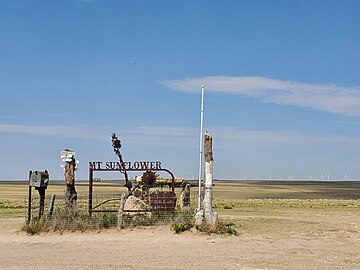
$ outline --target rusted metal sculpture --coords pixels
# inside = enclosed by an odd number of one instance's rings
[[[121,142],[114,132],[113,134],[112,132],[112,145],[114,149],[115,154],[118,156],[120,163],[122,169],[120,170],[119,171],[124,174],[125,178],[125,182],[124,186],[127,187],[129,192],[131,192],[132,187],[132,183],[133,182],[129,181],[127,172],[125,164],[123,160],[122,155],[120,151],[121,146]]]
[[[176,187],[182,187],[183,181],[179,181],[182,179],[176,179],[171,171],[162,167],[160,161],[147,161],[125,162],[121,166],[120,162],[102,162],[98,161],[94,162],[92,160],[89,164],[89,187],[88,210],[90,215],[95,212],[117,212],[117,210],[101,210],[97,208],[108,201],[119,200],[114,198],[102,203],[93,206],[93,198],[94,176],[94,172],[117,172],[119,171],[124,172],[124,168],[128,172],[144,172],[143,175],[150,171],[154,175],[150,177],[146,176],[150,182],[154,180],[150,179],[157,179],[148,188],[157,187],[169,187],[173,193]],[[142,199],[145,196],[143,192],[142,185],[142,175],[133,183],[131,183],[132,187],[131,190],[126,193],[123,200],[125,201],[129,196],[133,195]],[[162,172],[167,173],[171,176],[169,178],[161,179],[156,178],[155,172]]]
[[[108,162],[96,161],[89,162],[89,200],[88,209],[90,217],[94,212],[118,212],[118,221],[117,226],[119,230],[123,227],[124,213],[130,214],[135,213],[160,212],[174,212],[176,208],[176,198],[175,187],[182,187],[184,181],[179,182],[175,182],[175,178],[172,172],[162,167],[160,161],[138,161],[132,162],[128,161],[124,161],[120,150],[122,145],[120,139],[113,132],[111,136],[113,149],[115,153],[119,158],[119,162],[107,161]],[[123,174],[125,178],[125,182],[124,186],[129,190],[122,194],[120,200],[120,205],[118,210],[112,209],[100,209],[99,207],[111,201],[119,201],[118,197],[111,198],[103,201],[93,207],[93,200],[94,172],[108,172],[111,171],[117,171]],[[142,176],[137,176],[134,182],[129,181],[128,172],[143,172]],[[150,192],[151,188],[168,186],[169,191],[158,190]],[[158,172],[167,172],[171,177],[159,179]]]
[[[157,178],[156,174],[150,170],[146,170],[143,174],[141,178],[141,180],[138,184],[138,188],[134,191],[140,191],[141,197],[142,200],[147,204],[151,203],[150,202],[149,197],[150,193],[150,189],[152,185],[156,182],[156,178]]]
[[[147,170],[147,171],[143,173],[142,180],[144,182],[149,185],[153,184],[156,180],[156,178],[157,178],[155,173],[149,170]]]

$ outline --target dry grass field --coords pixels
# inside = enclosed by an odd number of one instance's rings
[[[207,235],[193,229],[178,235],[171,230],[169,225],[128,228],[119,232],[114,229],[81,232],[50,232],[45,234],[29,236],[19,230],[25,221],[27,188],[26,183],[22,184],[4,183],[0,185],[0,255],[1,269],[63,269],[67,268],[84,269],[307,269],[360,269],[360,182],[301,182],[271,181],[217,181],[214,187],[214,206],[221,220],[232,223],[239,235],[235,236],[213,234]],[[121,183],[101,182],[94,189],[95,193],[115,193],[124,191]],[[63,182],[52,182],[47,191],[47,195],[64,194]],[[88,189],[85,182],[77,185],[78,194],[87,194]],[[37,192],[33,190],[34,197]]]

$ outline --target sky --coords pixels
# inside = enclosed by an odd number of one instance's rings
[[[213,135],[214,179],[328,179],[349,180],[360,179],[360,78],[359,74],[360,52],[360,2],[355,0],[334,1],[330,0],[233,0],[181,1],[157,0],[105,0],[0,0],[0,180],[26,180],[29,170],[48,170],[52,179],[64,179],[60,152],[66,148],[74,150],[79,161],[78,179],[87,179],[89,161],[117,161],[111,145],[111,133],[115,132],[121,140],[123,158],[127,161],[159,161],[177,177],[196,179],[198,174],[201,95],[201,84],[205,83],[204,129]]]

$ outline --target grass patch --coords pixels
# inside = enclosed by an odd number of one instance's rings
[[[26,201],[14,200],[0,200],[0,218],[7,217],[19,217],[24,216],[24,213],[26,213],[27,206],[25,202]]]
[[[193,224],[189,222],[185,223],[178,223],[172,224],[171,229],[177,234],[179,234],[186,231],[190,230],[193,226]]]
[[[177,211],[173,212],[164,212],[142,213],[138,213],[134,215],[128,215],[124,217],[124,222],[126,226],[147,226],[167,224],[172,224],[170,223],[179,224],[185,224],[193,221],[194,215],[192,211]]]
[[[29,235],[34,235],[46,232],[50,231],[48,230],[50,229],[46,226],[46,222],[42,219],[37,221],[32,221],[28,224],[26,224],[20,229],[25,232]]]
[[[27,224],[22,227],[22,231],[24,231],[28,234],[31,235],[50,232],[51,231],[63,233],[65,231],[75,232],[76,231],[84,232],[90,230],[98,230],[111,228],[116,226],[117,222],[117,214],[106,213],[95,215],[91,217],[87,214],[89,213],[77,209],[69,208],[62,209],[57,209],[52,217],[45,216],[39,220],[37,216],[33,216],[31,222]]]
[[[218,221],[216,224],[206,224],[196,225],[195,228],[200,232],[207,234],[223,234],[234,235],[238,235],[238,233],[234,227],[232,227],[236,224],[231,222]]]
[[[219,199],[215,199],[213,207],[217,209],[223,209],[227,210],[239,208],[301,208],[316,208],[320,209],[327,208],[360,208],[360,200],[345,200],[323,199],[241,199],[233,200]]]

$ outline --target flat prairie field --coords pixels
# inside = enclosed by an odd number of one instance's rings
[[[256,181],[216,181],[214,185],[213,206],[222,221],[231,223],[238,235],[203,234],[194,228],[181,234],[175,234],[169,225],[127,228],[120,231],[109,229],[98,231],[74,232],[51,232],[30,237],[20,230],[25,221],[28,188],[27,183],[0,182],[0,269],[198,269],[360,269],[360,182]],[[121,193],[125,190],[120,181],[95,183],[94,193]],[[62,195],[65,190],[63,182],[54,181],[48,186],[47,195]],[[77,191],[79,195],[88,193],[87,182],[78,182]],[[196,200],[197,187],[192,189],[192,199]],[[33,189],[32,193],[35,198],[38,193]]]

